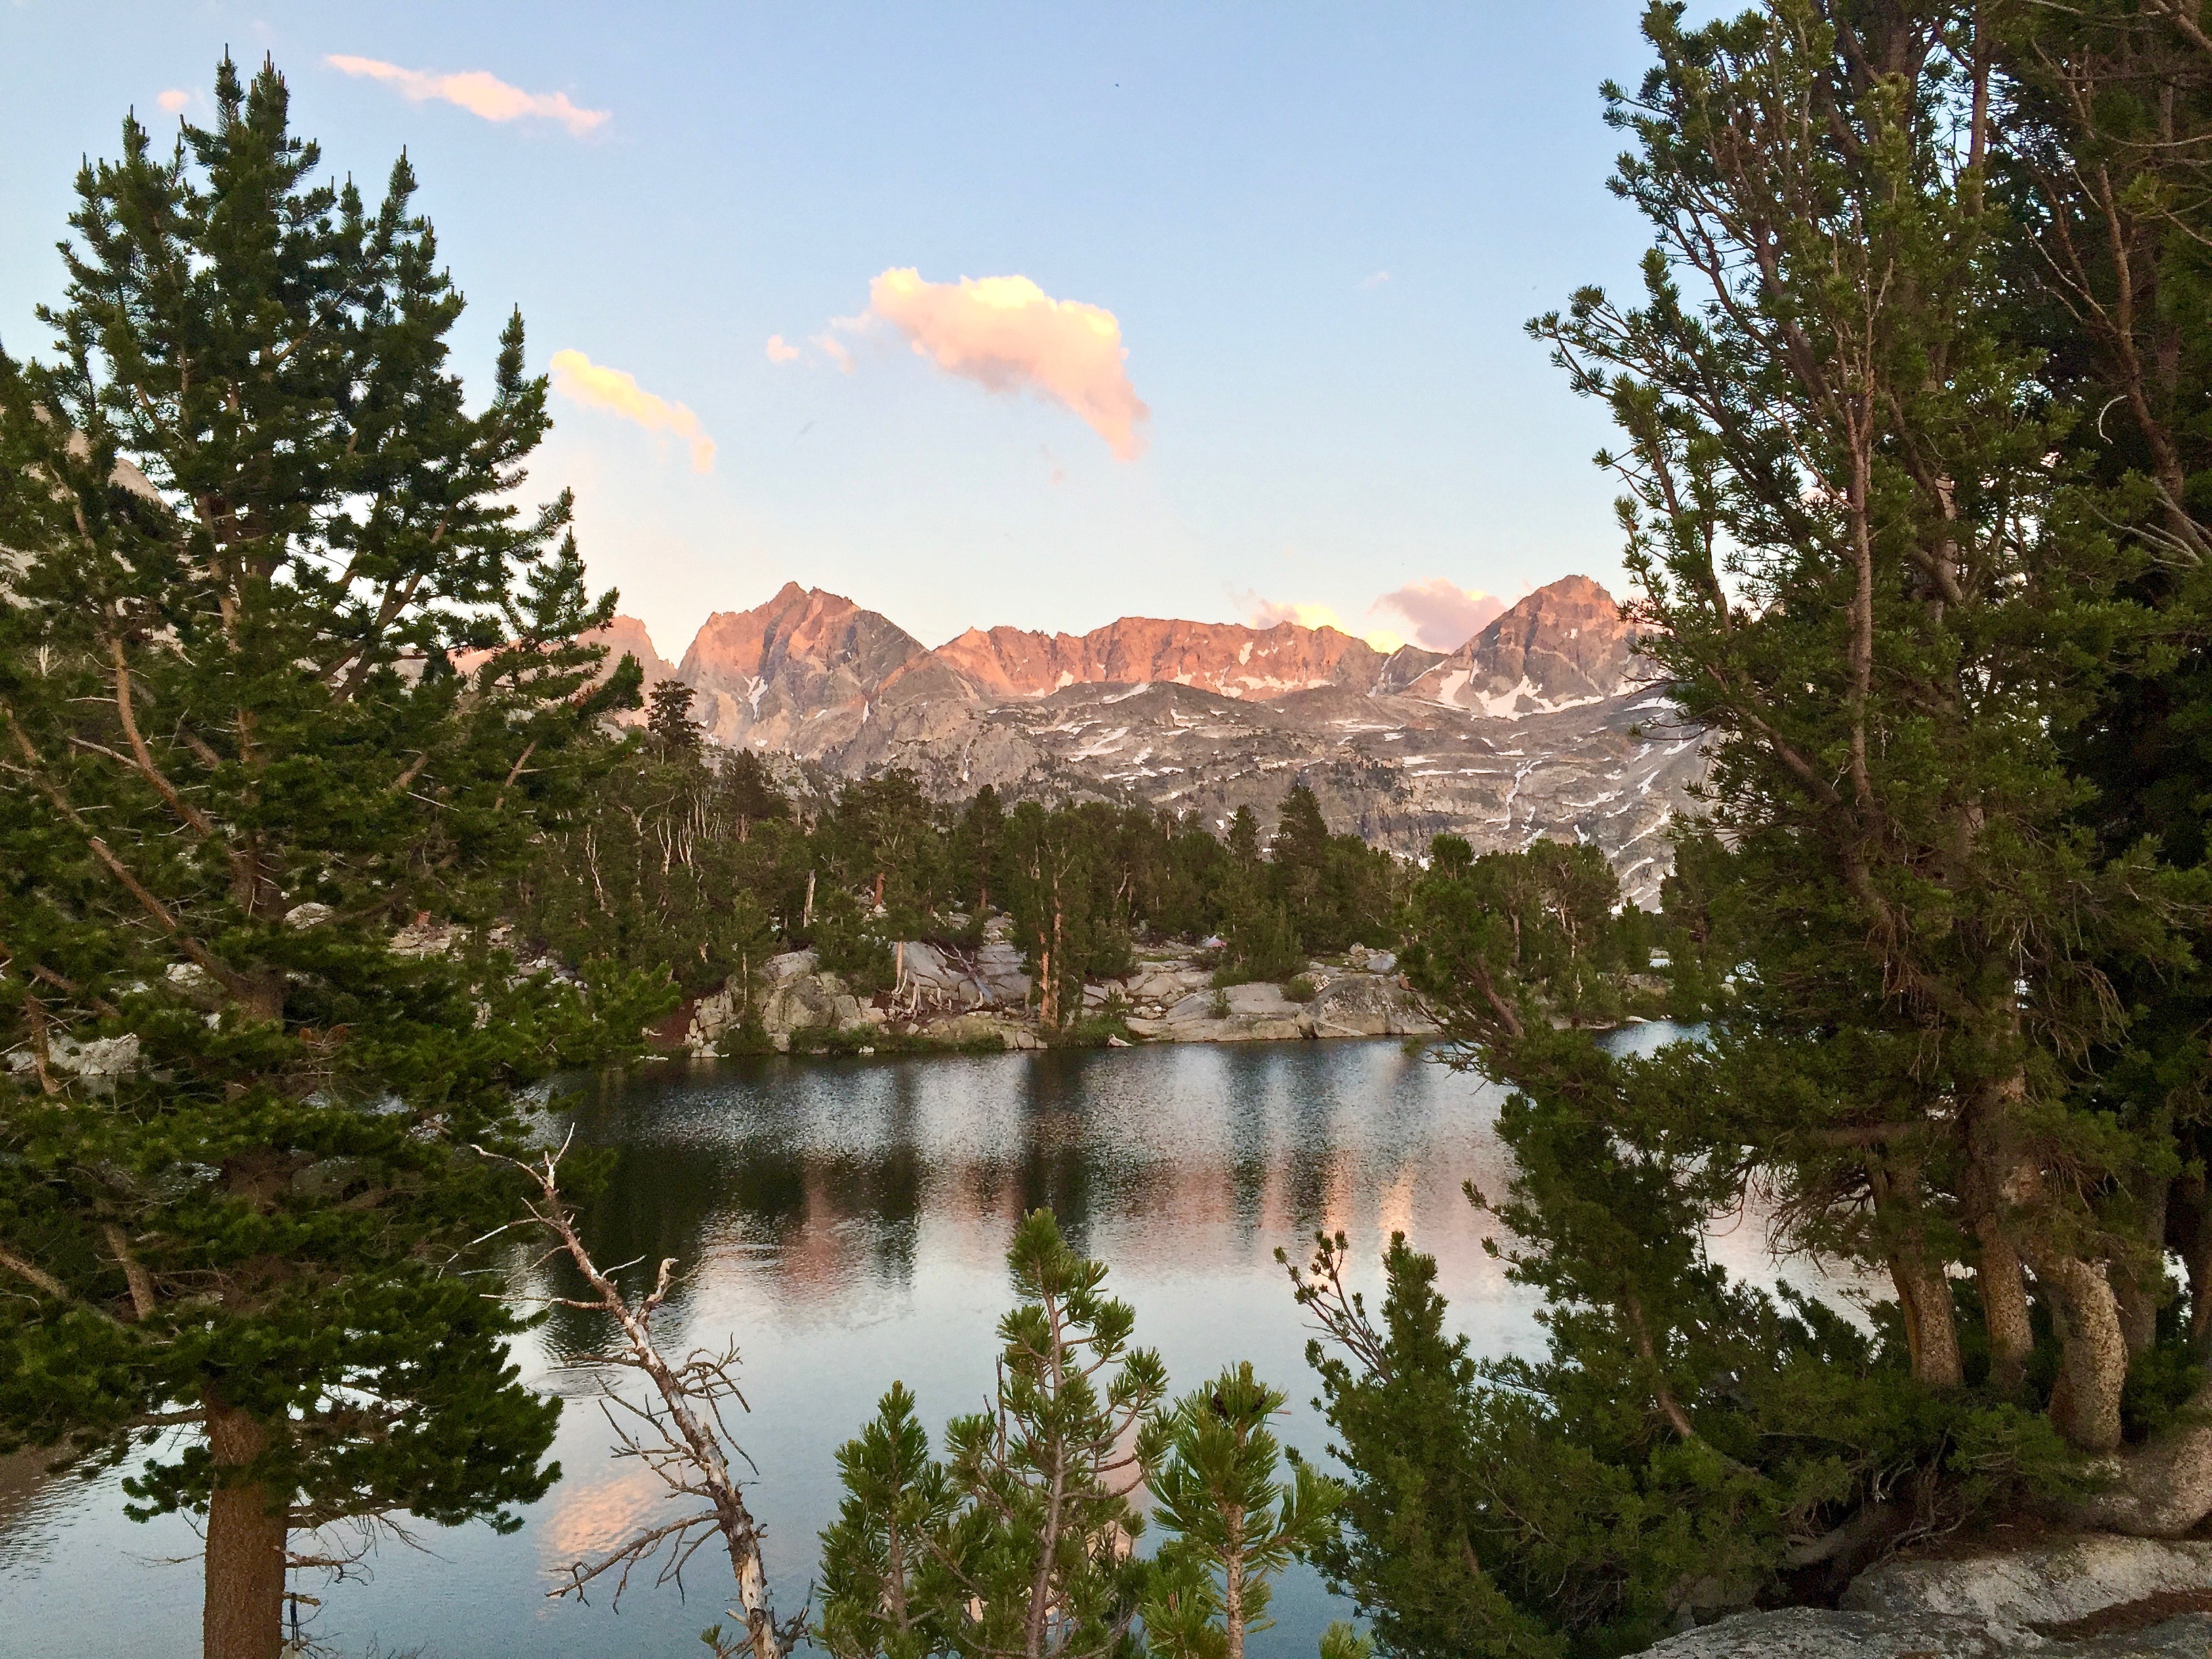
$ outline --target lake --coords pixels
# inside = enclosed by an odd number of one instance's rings
[[[676,1063],[584,1083],[565,1100],[580,1141],[616,1149],[613,1177],[587,1215],[586,1236],[601,1263],[674,1255],[694,1271],[662,1323],[665,1346],[739,1345],[750,1413],[735,1425],[760,1474],[751,1492],[781,1613],[806,1599],[817,1534],[836,1509],[834,1455],[895,1378],[908,1384],[930,1427],[984,1404],[994,1371],[995,1322],[1012,1300],[1002,1253],[1024,1211],[1049,1206],[1077,1247],[1110,1263],[1109,1287],[1136,1308],[1138,1341],[1160,1349],[1178,1394],[1243,1358],[1292,1399],[1282,1439],[1318,1456],[1326,1443],[1303,1350],[1309,1335],[1273,1250],[1302,1259],[1317,1228],[1348,1233],[1370,1291],[1393,1230],[1437,1256],[1455,1322],[1485,1354],[1540,1350],[1531,1294],[1505,1282],[1461,1183],[1502,1191],[1507,1171],[1492,1129],[1499,1092],[1397,1041],[1340,1041],[969,1056]],[[635,1465],[613,1462],[590,1379],[559,1365],[597,1340],[580,1315],[565,1315],[531,1334],[517,1355],[530,1378],[569,1397],[556,1449],[564,1476],[509,1537],[480,1528],[423,1530],[421,1551],[386,1540],[346,1583],[298,1585],[322,1599],[307,1629],[331,1651],[444,1659],[605,1659],[702,1653],[696,1632],[720,1618],[731,1589],[713,1553],[699,1557],[689,1600],[635,1583],[618,1610],[545,1599],[555,1569],[618,1541],[657,1508],[657,1488]],[[0,1484],[0,1652],[179,1659],[198,1650],[197,1538],[181,1519],[131,1523],[114,1480],[24,1480]],[[1326,1623],[1349,1612],[1302,1570],[1277,1595],[1274,1629],[1251,1639],[1254,1659],[1311,1655]],[[1756,1228],[1741,1226],[1716,1246],[1732,1266],[1771,1279]],[[1675,1033],[1646,1025],[1620,1035],[1640,1048]]]

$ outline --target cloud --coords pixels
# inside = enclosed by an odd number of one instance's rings
[[[1504,600],[1480,590],[1462,589],[1444,578],[1408,584],[1376,599],[1368,613],[1394,612],[1410,625],[1413,641],[1429,649],[1449,652],[1461,647],[1507,608]]]
[[[160,107],[168,112],[174,113],[181,112],[190,101],[190,94],[183,89],[173,88],[161,92],[156,100]]]
[[[1249,625],[1264,629],[1287,623],[1310,629],[1330,628],[1346,635],[1364,638],[1370,647],[1386,654],[1400,647],[1403,641],[1386,630],[1377,630],[1362,635],[1346,625],[1330,606],[1324,604],[1294,602],[1277,603],[1253,592],[1244,595]]]
[[[379,60],[335,53],[324,61],[349,76],[365,76],[394,84],[410,102],[443,100],[489,121],[502,122],[538,116],[561,122],[573,136],[583,137],[610,119],[611,112],[579,108],[563,93],[529,94],[482,70],[450,74],[410,70]]]
[[[554,388],[575,402],[610,412],[654,431],[665,431],[688,442],[695,471],[710,471],[716,446],[703,432],[695,414],[687,407],[645,392],[629,373],[592,363],[584,353],[565,349],[554,354],[550,364]]]
[[[820,347],[833,361],[842,374],[850,374],[854,371],[854,360],[850,350],[833,335],[826,333],[814,337],[812,343]]]
[[[909,267],[885,270],[871,283],[868,319],[886,321],[907,337],[915,350],[944,371],[1000,393],[1024,390],[1068,409],[1092,428],[1121,460],[1133,460],[1145,446],[1141,426],[1150,416],[1127,376],[1120,324],[1112,312],[1081,301],[1054,300],[1025,276],[1013,276],[931,283]]]
[[[1379,270],[1358,282],[1357,286],[1363,290],[1373,290],[1388,283],[1392,280],[1390,272],[1386,270]]]
[[[781,365],[795,360],[802,355],[799,349],[787,343],[780,334],[770,336],[766,343],[766,356],[771,363]]]

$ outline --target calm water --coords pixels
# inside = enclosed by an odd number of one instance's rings
[[[1395,1229],[1437,1256],[1455,1321],[1486,1353],[1539,1349],[1530,1301],[1479,1248],[1486,1226],[1461,1194],[1462,1181],[1502,1189],[1505,1170],[1492,1131],[1498,1092],[1387,1040],[910,1060],[727,1062],[654,1068],[574,1097],[579,1139],[617,1149],[617,1170],[587,1227],[602,1262],[673,1255],[699,1266],[664,1329],[668,1346],[738,1340],[751,1416],[740,1419],[780,1611],[805,1599],[817,1533],[836,1510],[834,1454],[895,1377],[913,1388],[931,1426],[982,1404],[992,1376],[994,1322],[1010,1300],[1002,1252],[1020,1214],[1048,1205],[1078,1246],[1112,1264],[1111,1285],[1137,1309],[1139,1340],[1160,1348],[1178,1393],[1248,1358],[1293,1400],[1283,1438],[1318,1455],[1327,1437],[1313,1411],[1302,1322],[1273,1250],[1300,1254],[1317,1227],[1349,1233],[1371,1286],[1380,1249]],[[569,1397],[556,1450],[565,1475],[511,1537],[477,1528],[428,1531],[425,1553],[386,1542],[348,1583],[300,1584],[324,1600],[308,1629],[332,1650],[471,1659],[700,1654],[695,1632],[720,1616],[729,1587],[702,1553],[688,1607],[672,1592],[635,1586],[618,1611],[545,1600],[551,1570],[621,1540],[658,1507],[650,1477],[607,1457],[609,1434],[585,1380],[557,1365],[597,1337],[575,1314],[537,1331],[520,1357],[529,1376]],[[0,1653],[168,1659],[197,1652],[199,1589],[194,1536],[180,1520],[133,1525],[112,1480],[0,1486]],[[1255,1659],[1312,1655],[1320,1630],[1346,1612],[1307,1574],[1285,1584]],[[1757,1238],[1747,1228],[1718,1243],[1733,1264],[1765,1275]],[[1634,1030],[1641,1047],[1665,1028]]]

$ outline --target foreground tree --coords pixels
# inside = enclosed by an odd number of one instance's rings
[[[652,1389],[641,1404],[608,1387],[601,1404],[621,1457],[635,1459],[672,1496],[690,1504],[688,1512],[647,1525],[611,1551],[566,1566],[567,1579],[548,1594],[582,1601],[593,1583],[611,1575],[617,1607],[633,1570],[658,1559],[657,1583],[683,1588],[683,1573],[697,1553],[719,1540],[732,1572],[743,1635],[726,1636],[719,1624],[701,1633],[718,1659],[786,1659],[805,1628],[803,1614],[779,1623],[769,1600],[759,1524],[750,1513],[732,1463],[742,1455],[728,1426],[727,1407],[746,1408],[736,1376],[738,1354],[733,1341],[717,1352],[697,1348],[672,1361],[663,1350],[653,1324],[678,1281],[676,1259],[664,1258],[657,1264],[652,1289],[641,1297],[628,1294],[591,1253],[559,1184],[563,1148],[538,1152],[532,1159],[503,1159],[522,1174],[533,1191],[526,1206],[530,1224],[549,1241],[544,1261],[562,1256],[584,1285],[581,1297],[547,1297],[549,1304],[600,1316],[619,1338],[605,1348],[567,1362],[578,1370],[636,1373]]]
[[[267,66],[246,86],[224,61],[208,127],[185,127],[170,155],[126,119],[120,160],[82,170],[52,360],[0,364],[0,1036],[31,1064],[0,1086],[0,1266],[17,1284],[0,1306],[0,1421],[7,1438],[118,1462],[161,1429],[185,1431],[128,1484],[143,1513],[185,1509],[206,1517],[205,1651],[214,1659],[272,1659],[290,1559],[334,1560],[328,1539],[288,1556],[294,1534],[403,1513],[441,1524],[492,1520],[543,1492],[556,1406],[523,1389],[506,1355],[514,1319],[451,1270],[471,1241],[511,1212],[512,1192],[468,1147],[514,1132],[517,1088],[638,1024],[649,1005],[631,988],[591,1000],[517,977],[479,926],[393,950],[392,930],[418,916],[471,921],[473,884],[507,867],[599,754],[601,713],[635,698],[635,668],[601,685],[577,636],[612,613],[586,598],[564,495],[533,514],[512,504],[546,423],[544,382],[526,375],[520,319],[503,331],[492,397],[471,414],[446,343],[460,311],[403,159],[380,206],[316,179],[319,152],[289,131],[284,82]],[[488,653],[471,674],[450,672],[459,647]]]
[[[1171,1536],[1158,1552],[1143,1613],[1149,1647],[1166,1659],[1244,1659],[1246,1635],[1272,1627],[1266,1615],[1274,1581],[1291,1562],[1329,1540],[1342,1488],[1300,1461],[1290,1482],[1279,1482],[1282,1451],[1267,1424],[1285,1405],[1285,1396],[1256,1378],[1249,1362],[1230,1368],[1176,1403],[1164,1419],[1169,1447],[1152,1484],[1153,1517]]]
[[[1747,1167],[1781,1172],[1804,1243],[1848,1237],[1895,1280],[1916,1376],[1936,1388],[1965,1377],[1946,1265],[1962,1261],[1974,1277],[1992,1387],[2012,1398],[2029,1387],[2039,1299],[2057,1334],[2060,1381],[2040,1402],[2076,1447],[2108,1453],[2123,1441],[2123,1386],[2151,1330],[2126,1310],[2154,1279],[2160,1232],[2124,1194],[2172,1155],[2155,1124],[2115,1120],[2079,1088],[2084,1062],[2124,1031],[2127,1013],[2106,964],[2124,950],[2148,974],[2183,968],[2182,888],[2143,851],[2102,854],[2081,819],[2093,794],[2063,751],[2152,622],[2122,586],[2141,559],[2087,514],[2060,462],[2069,415],[2038,394],[2036,355],[2018,339],[2003,277],[2009,225],[1989,189],[1998,41],[1973,6],[1875,8],[1780,1],[1692,32],[1666,7],[1646,18],[1660,62],[1635,97],[1613,93],[1613,119],[1634,137],[1619,184],[1656,228],[1640,309],[1622,309],[1593,290],[1536,325],[1583,391],[1607,399],[1628,439],[1618,471],[1646,646],[1711,747],[1711,819],[1755,925],[1759,1045],[1713,1061],[1765,1071],[1793,1103],[1777,1127],[1706,1121],[1717,1146],[1740,1131],[1758,1148]],[[1485,1040],[1523,1041],[1501,1018]]]
[[[1164,1448],[1160,1426],[1147,1420],[1166,1389],[1157,1354],[1129,1346],[1134,1319],[1129,1306],[1103,1293],[1105,1264],[1078,1256],[1064,1242],[1049,1211],[1026,1217],[1007,1255],[1020,1304],[1000,1322],[1002,1352],[997,1395],[989,1408],[947,1425],[945,1462],[931,1461],[906,1391],[894,1386],[873,1425],[840,1455],[848,1492],[837,1522],[823,1534],[822,1641],[842,1659],[949,1653],[975,1659],[1089,1659],[1129,1650],[1145,1574],[1130,1550],[1144,1523],[1130,1498],[1158,1465]]]

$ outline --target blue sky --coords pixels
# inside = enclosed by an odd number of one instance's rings
[[[535,481],[576,487],[586,557],[673,658],[708,611],[754,605],[788,579],[843,592],[934,645],[973,623],[1085,630],[1125,613],[1239,621],[1286,605],[1322,606],[1353,631],[1414,636],[1414,620],[1375,601],[1412,583],[1516,594],[1572,570],[1620,586],[1611,484],[1589,462],[1608,433],[1601,410],[1576,399],[1520,325],[1586,281],[1626,287],[1645,237],[1603,185],[1619,138],[1602,125],[1597,82],[1641,75],[1635,3],[1050,7],[137,4],[16,0],[0,5],[0,343],[19,354],[44,348],[31,307],[59,295],[58,237],[80,156],[113,155],[125,107],[164,127],[163,92],[203,118],[217,55],[274,56],[329,167],[378,185],[404,144],[469,312],[461,362],[480,384],[508,306],[523,307],[534,368],[570,351],[690,411],[713,451],[566,394]],[[960,280],[1017,276],[1119,326],[1121,398],[1148,410],[1121,442],[1046,361],[971,362]],[[416,82],[332,67],[335,55],[436,76],[475,71],[577,112],[492,120]],[[874,278],[913,269],[929,316],[870,303]],[[1024,313],[1080,333],[1088,312]],[[772,363],[771,335],[799,352]]]

